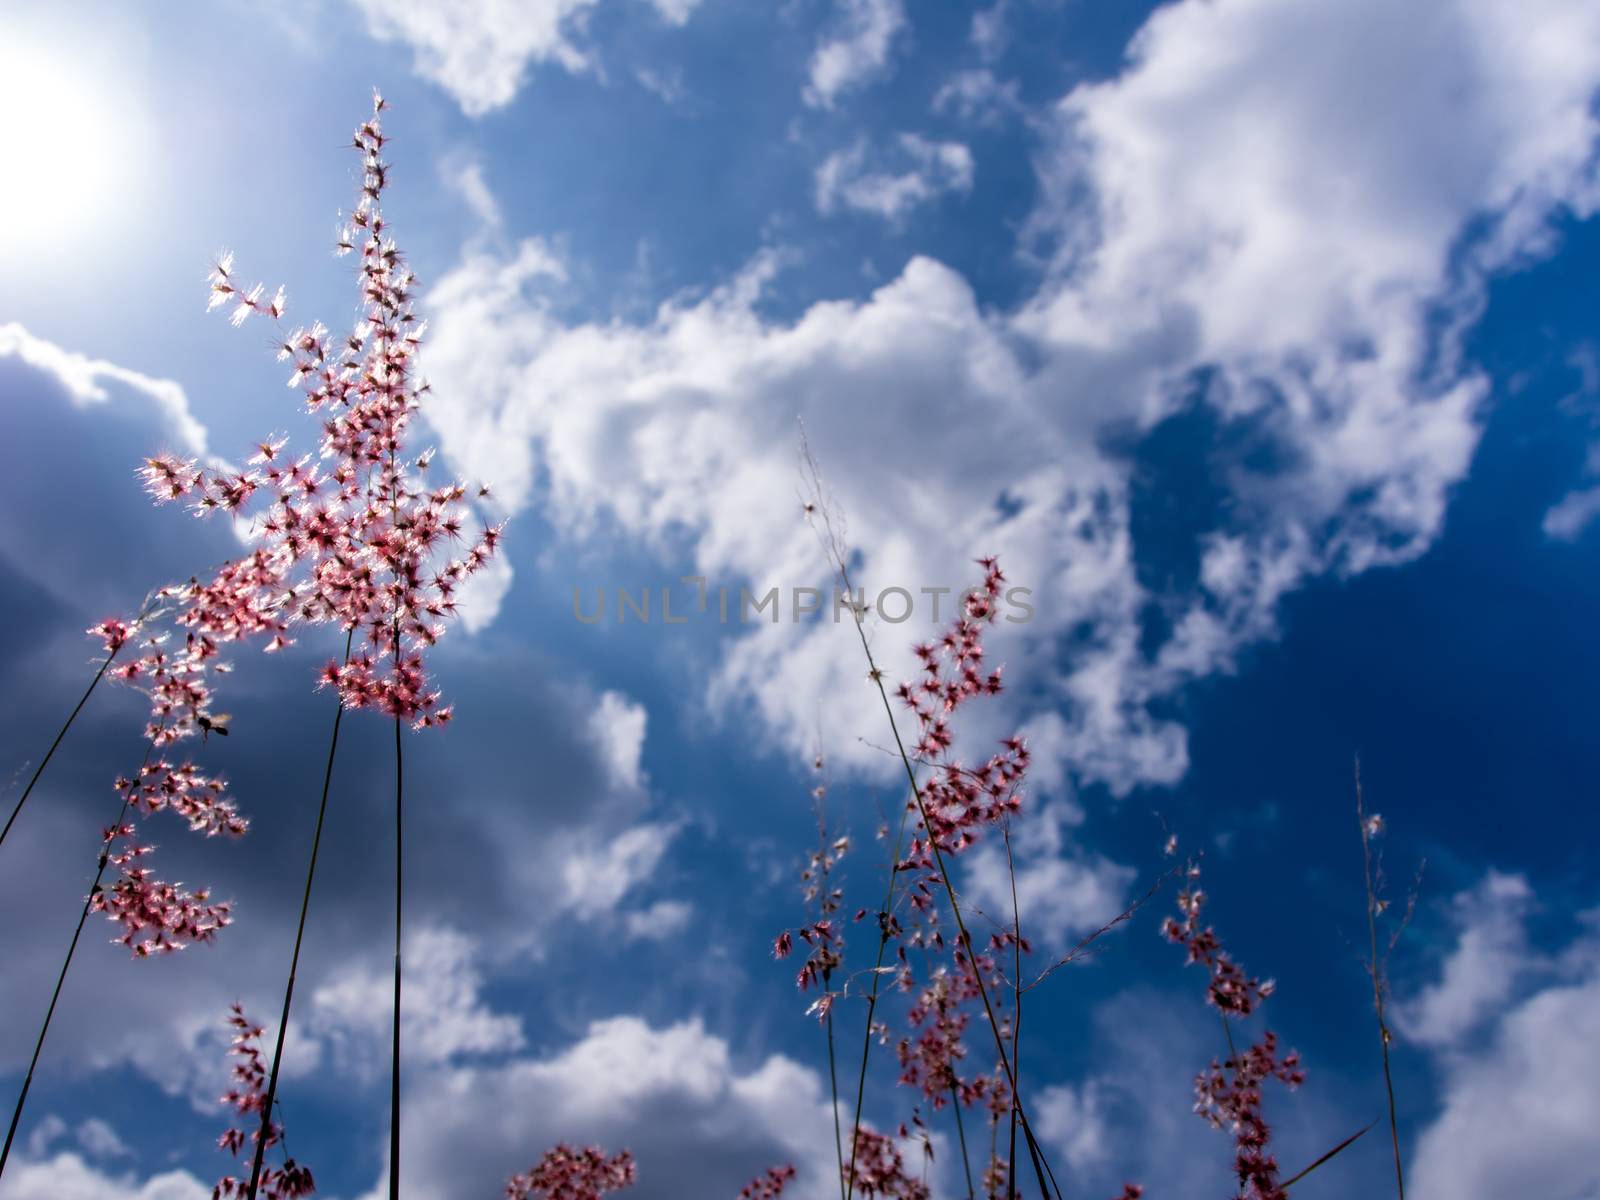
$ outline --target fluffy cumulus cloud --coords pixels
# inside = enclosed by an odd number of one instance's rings
[[[408,937],[404,957],[412,969],[406,991],[402,1033],[408,1063],[427,1065],[444,1063],[465,1055],[505,1054],[521,1049],[525,1040],[519,1018],[490,1011],[479,997],[483,981],[472,938],[448,928],[426,928]],[[307,1019],[308,1053],[295,1056],[302,1062],[317,1062],[326,1046],[331,1058],[359,1076],[370,1077],[388,1066],[392,977],[388,971],[357,967],[342,970],[314,991]]]
[[[212,1188],[185,1170],[164,1171],[141,1181],[129,1173],[109,1172],[90,1163],[77,1153],[62,1151],[42,1160],[20,1159],[7,1164],[6,1200],[103,1200],[105,1196],[115,1195],[134,1200],[209,1200]]]
[[[125,611],[149,588],[182,578],[237,551],[224,526],[213,523],[198,527],[168,513],[165,520],[151,514],[135,474],[142,455],[164,450],[197,457],[207,451],[207,432],[191,411],[181,386],[48,342],[16,324],[0,325],[0,383],[6,394],[8,436],[31,452],[15,456],[0,491],[9,518],[0,523],[0,562],[51,596],[62,612]],[[71,482],[71,504],[60,502],[62,488]]]
[[[827,214],[846,208],[897,221],[913,209],[946,193],[971,191],[975,165],[969,148],[958,142],[935,142],[909,132],[898,135],[892,152],[870,156],[865,138],[828,156],[818,168],[815,177],[815,200],[818,211]]]
[[[442,5],[425,0],[354,0],[373,38],[410,47],[415,73],[445,89],[468,116],[478,117],[511,104],[533,67],[552,62],[575,74],[595,67],[595,56],[585,37],[587,21],[600,0],[462,0]],[[659,20],[671,26],[685,26],[702,0],[647,0]]]
[[[705,1195],[731,1195],[768,1166],[792,1161],[803,1169],[793,1193],[802,1200],[818,1200],[838,1193],[832,1182],[832,1121],[817,1073],[779,1054],[741,1067],[727,1043],[693,1019],[658,1027],[629,1015],[595,1021],[578,1041],[553,1053],[514,1057],[493,1065],[456,1067],[430,1072],[407,1096],[408,1135],[402,1180],[405,1191],[446,1198],[492,1195],[512,1173],[525,1170],[556,1140],[631,1149],[639,1165],[639,1183],[629,1194],[641,1200],[681,1196],[686,1179]],[[387,1195],[387,1177],[380,1178],[370,1197]]]
[[[819,40],[809,63],[808,80],[802,96],[809,106],[826,109],[833,108],[840,96],[887,74],[894,41],[908,25],[903,0],[838,0],[833,28]]]
[[[625,791],[633,791],[643,787],[645,780],[641,764],[647,724],[647,713],[644,707],[618,692],[608,691],[600,696],[598,705],[590,720],[590,732],[606,765],[614,786]]]
[[[412,49],[416,73],[447,90],[469,116],[479,116],[511,103],[531,66],[552,61],[575,73],[589,67],[588,56],[573,39],[596,0],[468,0],[443,6],[424,0],[356,0],[372,35],[380,40],[403,43]],[[678,12],[685,6],[668,4],[662,11]]]
[[[1047,948],[1060,949],[1072,939],[1101,928],[1124,910],[1135,871],[1073,845],[1067,833],[1082,815],[1066,802],[1052,801],[1016,824],[1012,838],[1017,906],[1025,918],[1027,935]],[[1002,844],[991,838],[972,851],[967,864],[967,893],[981,910],[1003,925],[1011,920],[1013,878]]]
[[[1480,885],[1454,898],[1453,911],[1459,934],[1457,944],[1442,965],[1439,978],[1395,1010],[1396,1023],[1412,1041],[1438,1047],[1453,1046],[1491,1014],[1502,1008],[1532,961],[1524,923],[1534,895],[1526,877],[1490,872]]]
[[[1040,1138],[1050,1145],[1060,1149],[1063,1161],[1076,1172],[1101,1162],[1106,1156],[1107,1133],[1098,1084],[1092,1080],[1080,1087],[1062,1084],[1042,1088],[1033,1104],[1033,1123]]]
[[[1036,125],[1040,198],[1024,240],[1043,270],[1037,290],[1007,313],[983,309],[962,275],[922,254],[864,300],[819,300],[792,321],[764,318],[759,300],[778,285],[783,256],[764,252],[710,293],[675,297],[646,322],[572,323],[553,314],[563,268],[537,239],[498,254],[476,247],[436,288],[428,368],[441,386],[436,418],[447,451],[469,475],[495,478],[512,508],[538,502],[567,530],[616,529],[657,551],[689,545],[696,571],[758,590],[826,581],[826,568],[796,509],[794,455],[798,414],[849,526],[867,588],[966,585],[973,555],[994,550],[1034,596],[1034,620],[997,630],[995,650],[1020,688],[1006,724],[1057,711],[1052,750],[1116,790],[1179,779],[1188,761],[1183,729],[1149,706],[1195,677],[1233,667],[1242,648],[1273,633],[1278,600],[1313,576],[1404,561],[1424,551],[1439,531],[1451,489],[1466,473],[1485,417],[1486,384],[1457,353],[1489,272],[1541,247],[1552,214],[1593,204],[1591,95],[1600,75],[1600,13],[1574,0],[1546,0],[1516,17],[1487,0],[1450,0],[1421,21],[1374,0],[1283,8],[1253,0],[1167,4],[1149,18],[1120,75],[1074,88]],[[714,703],[749,703],[776,737],[804,751],[816,695],[830,695],[841,728],[874,728],[857,648],[831,622],[782,623],[732,635],[708,693]],[[1154,586],[1140,568],[1174,548],[1135,543],[1135,457],[1119,449],[1181,413],[1203,415],[1219,503],[1186,538],[1193,576]],[[884,62],[898,6],[851,5],[841,63]],[[873,638],[893,674],[908,668],[903,647],[922,631],[875,620]]]
[[[5,1187],[6,1200],[93,1200],[113,1193],[136,1200],[206,1200],[212,1189],[187,1171],[173,1169],[141,1179],[134,1172],[117,1170],[112,1161],[128,1157],[131,1152],[113,1127],[101,1119],[89,1118],[73,1129],[56,1114],[47,1114],[38,1121],[18,1156],[9,1161]],[[76,1149],[67,1148],[66,1142],[76,1143]]]
[[[206,430],[191,414],[183,388],[173,380],[160,379],[70,350],[33,335],[17,323],[0,326],[0,359],[14,359],[54,379],[78,407],[109,405],[113,400],[107,385],[120,385],[145,398],[158,414],[173,440],[175,449],[195,456],[206,452]]]
[[[635,940],[658,941],[674,938],[688,928],[694,916],[693,906],[687,902],[678,900],[659,900],[643,909],[626,914],[624,918],[624,928],[628,937]]]
[[[1600,1161],[1595,1158],[1593,1131],[1600,1123],[1600,909],[1581,916],[1582,931],[1562,953],[1544,953],[1529,947],[1524,926],[1530,900],[1525,880],[1491,873],[1479,886],[1457,898],[1458,942],[1444,963],[1439,981],[1414,999],[1407,1030],[1434,1049],[1443,1078],[1441,1110],[1417,1140],[1408,1183],[1420,1200],[1488,1200],[1514,1194],[1582,1199],[1600,1194]],[[1431,1025],[1417,1025],[1425,1017],[1436,1017]]]

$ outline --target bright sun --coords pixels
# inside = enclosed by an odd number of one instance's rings
[[[107,210],[126,155],[116,136],[115,106],[70,64],[14,46],[0,47],[0,163],[4,163],[4,184],[0,186],[0,246],[46,249]]]

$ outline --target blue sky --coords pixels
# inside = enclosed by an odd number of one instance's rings
[[[1600,258],[1600,14],[1576,0],[1448,0],[1420,11],[1373,2],[999,0],[976,8],[868,0],[297,1],[172,14],[147,4],[10,5],[0,55],[0,148],[18,168],[0,203],[0,411],[11,460],[0,484],[0,668],[14,703],[1,748],[8,776],[39,755],[92,668],[84,627],[230,555],[233,533],[145,503],[133,470],[158,449],[239,459],[270,431],[313,442],[257,321],[237,331],[204,310],[205,270],[225,245],[248,277],[288,284],[292,318],[348,324],[355,295],[330,238],[358,183],[347,140],[377,85],[392,104],[388,214],[422,281],[428,437],[461,477],[491,481],[508,548],[434,658],[459,720],[409,748],[407,1194],[488,1197],[558,1138],[635,1150],[642,1197],[729,1195],[771,1162],[796,1161],[800,1197],[833,1195],[824,1045],[770,939],[804,918],[796,875],[812,840],[810,757],[824,748],[835,816],[857,839],[844,869],[851,907],[879,902],[878,811],[899,801],[859,647],[845,624],[578,623],[571,593],[671,585],[680,612],[698,575],[716,589],[828,586],[829,568],[799,509],[796,418],[802,418],[870,587],[966,586],[986,552],[1034,592],[1035,620],[993,633],[1009,688],[961,727],[970,745],[1022,729],[1036,758],[1018,838],[1023,889],[1040,960],[1117,914],[1162,872],[1166,828],[1203,856],[1211,917],[1246,968],[1278,980],[1269,1023],[1306,1058],[1308,1084],[1267,1104],[1291,1170],[1382,1113],[1350,769],[1358,752],[1397,895],[1425,859],[1415,919],[1393,960],[1400,1124],[1413,1196],[1476,1200],[1600,1195],[1600,906],[1594,873],[1592,682],[1600,671],[1600,360],[1590,289]],[[199,748],[253,821],[237,846],[160,829],[162,870],[236,899],[239,919],[214,945],[138,964],[92,936],[74,966],[0,1200],[196,1200],[220,1173],[226,1005],[277,1012],[331,711],[314,672],[338,648],[324,629],[275,658],[242,647],[226,699],[235,734]],[[1031,996],[1024,1089],[1070,1194],[1222,1195],[1229,1144],[1190,1112],[1192,1076],[1222,1050],[1199,973],[1155,935],[1169,893]],[[386,1194],[390,772],[381,720],[347,724],[282,1089],[292,1149],[341,1200]],[[139,747],[136,697],[99,692],[6,845],[0,1084],[20,1081],[117,775]],[[1295,1190],[1298,1196],[1374,1194],[1392,1170],[1376,1132]],[[907,675],[924,612],[871,633],[890,676]],[[911,1109],[882,1053],[866,1116],[889,1128]],[[981,909],[1004,881],[990,847],[966,859],[961,890]],[[937,1117],[936,1195],[959,1195],[947,1112]]]

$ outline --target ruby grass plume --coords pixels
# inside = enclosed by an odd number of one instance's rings
[[[576,1149],[564,1143],[559,1143],[544,1154],[528,1172],[516,1175],[507,1183],[505,1191],[506,1200],[600,1200],[605,1195],[632,1186],[637,1180],[637,1168],[632,1156],[626,1149],[609,1158],[598,1146]]]
[[[738,1200],[777,1200],[797,1174],[796,1168],[791,1164],[768,1168],[765,1174],[753,1180],[741,1189]]]
[[[1270,1147],[1271,1129],[1263,1113],[1263,1086],[1274,1078],[1293,1090],[1306,1079],[1297,1052],[1280,1053],[1276,1035],[1269,1029],[1243,1051],[1235,1048],[1228,1019],[1250,1017],[1275,990],[1274,983],[1246,973],[1224,950],[1213,928],[1199,923],[1206,894],[1198,887],[1199,866],[1191,863],[1188,872],[1190,883],[1177,897],[1181,920],[1168,916],[1160,930],[1167,939],[1186,948],[1188,964],[1204,966],[1208,972],[1207,1002],[1218,1010],[1228,1034],[1228,1058],[1216,1061],[1195,1077],[1196,1112],[1216,1129],[1230,1131],[1235,1144],[1234,1165],[1240,1200],[1285,1200],[1288,1194],[1279,1178],[1281,1172]]]
[[[412,310],[416,279],[388,230],[381,203],[390,175],[381,116],[388,105],[375,93],[371,116],[359,125],[351,142],[363,161],[359,201],[335,244],[338,254],[358,253],[359,322],[338,339],[321,322],[286,329],[286,292],[240,282],[230,253],[219,255],[209,278],[210,308],[228,307],[235,327],[256,315],[275,323],[278,358],[293,363],[288,385],[301,391],[306,409],[322,422],[320,454],[293,457],[278,434],[262,440],[243,469],[221,468],[169,457],[150,458],[143,469],[147,488],[159,502],[186,500],[197,515],[251,516],[253,561],[240,596],[250,617],[260,614],[270,650],[288,645],[297,624],[334,624],[351,636],[343,661],[326,663],[318,683],[334,689],[343,708],[374,708],[395,722],[395,970],[391,1093],[390,1196],[398,1196],[403,877],[403,723],[416,729],[445,725],[453,715],[427,673],[425,656],[458,608],[460,588],[498,551],[501,525],[473,526],[464,484],[429,482],[433,451],[410,446],[411,425],[428,387],[415,373],[426,325]]]
[[[260,1153],[273,1146],[283,1146],[282,1164],[267,1166],[260,1174],[258,1195],[271,1200],[296,1200],[314,1194],[315,1186],[311,1171],[288,1156],[283,1123],[271,1116],[274,1104],[267,1087],[268,1074],[258,1044],[264,1028],[251,1022],[238,1003],[233,1004],[228,1021],[233,1034],[229,1055],[234,1060],[230,1071],[235,1084],[219,1100],[237,1114],[237,1121],[218,1138],[219,1147],[235,1157],[248,1147]],[[212,1200],[246,1196],[247,1184],[238,1178],[227,1174],[213,1187]]]
[[[855,1188],[862,1196],[887,1200],[930,1200],[931,1193],[926,1183],[909,1173],[899,1148],[892,1138],[865,1127],[857,1126],[852,1143],[852,1161],[851,1174]]]

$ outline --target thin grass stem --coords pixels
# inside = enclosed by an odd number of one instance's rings
[[[839,1184],[842,1197],[846,1188],[842,1147],[842,1137],[838,1090],[833,1021],[831,1009],[825,1019],[836,1152],[836,1159],[839,1175]]]
[[[114,649],[108,652],[86,689],[72,710],[34,771],[0,833],[0,846],[4,842],[39,780],[70,729],[124,645],[133,640],[134,635],[156,606],[156,596],[152,593],[129,628],[127,637]]]
[[[318,813],[304,887],[295,940],[265,1097],[261,1127],[258,1133],[251,1175],[246,1195],[248,1200],[256,1200],[270,1125],[268,1114],[274,1111],[278,1082],[303,939],[329,799],[332,773],[345,704],[340,695],[332,728]],[[345,660],[348,664],[354,628],[347,632]]]
[[[950,1092],[957,1130],[962,1162],[966,1179],[968,1200],[976,1200],[975,1191],[970,1161],[964,1129],[964,1122],[961,1111],[961,1103],[953,1078],[950,1087]]]
[[[394,721],[395,736],[396,783],[395,804],[396,829],[395,848],[395,926],[392,1035],[391,1110],[389,1200],[399,1200],[400,1128],[402,958],[403,842],[403,763],[401,722],[398,714]]]
[[[1020,962],[1021,946],[1020,913],[1017,894],[1014,862],[1009,835],[1009,817],[1002,819],[1002,834],[1005,848],[1013,909],[1014,963],[1013,979],[1014,1005],[1012,1036],[1012,1062],[1014,1075],[1020,1075],[1020,1031],[1022,1012],[1022,991]],[[1010,1112],[1010,1129],[1007,1174],[1008,1200],[1016,1200],[1015,1167],[1016,1152],[1017,1110],[1014,1102]],[[1016,1094],[1013,1090],[1013,1102]]]
[[[1371,956],[1369,971],[1373,986],[1375,1012],[1380,1034],[1383,1073],[1387,1096],[1388,1115],[1398,1200],[1404,1200],[1404,1178],[1397,1120],[1397,1111],[1390,1059],[1391,1034],[1386,1022],[1382,965],[1379,958],[1377,923],[1377,898],[1372,857],[1371,837],[1365,812],[1359,761],[1358,756],[1353,764],[1358,824],[1362,842],[1367,915]]]

